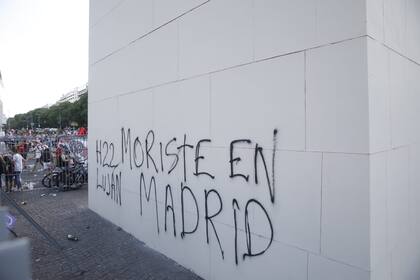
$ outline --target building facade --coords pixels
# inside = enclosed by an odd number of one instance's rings
[[[88,86],[86,85],[83,87],[77,87],[75,88],[71,91],[61,96],[57,103],[69,102],[73,103],[80,99],[80,97],[88,92]]]
[[[303,1],[257,0],[185,0],[175,1],[153,0],[90,0],[89,131],[89,207],[155,249],[207,279],[380,280],[420,280],[420,61],[420,2],[416,0],[307,0]]]
[[[7,120],[7,118],[5,114],[4,113],[3,102],[2,100],[4,96],[5,92],[5,88],[2,76],[0,71],[0,135],[1,137],[4,133],[2,130],[2,125],[6,124]]]

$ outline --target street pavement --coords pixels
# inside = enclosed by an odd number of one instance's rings
[[[80,189],[64,192],[43,188],[39,182],[42,178],[42,171],[34,174],[26,170],[23,174],[24,183],[33,182],[35,189],[19,192],[15,192],[10,195],[33,219],[45,229],[52,238],[56,240],[63,249],[59,250],[41,234],[2,197],[1,205],[9,207],[10,213],[16,217],[16,222],[14,229],[18,237],[28,237],[31,242],[33,279],[45,280],[74,279],[150,279],[201,279],[190,271],[159,253],[149,248],[143,243],[88,209],[88,198],[87,185]],[[66,239],[68,234],[76,236],[79,240],[75,241]]]

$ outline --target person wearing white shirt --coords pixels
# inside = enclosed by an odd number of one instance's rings
[[[15,183],[18,190],[21,190],[22,185],[21,180],[21,175],[23,168],[23,163],[24,159],[21,154],[16,151],[15,152],[13,156],[13,160],[15,167]]]
[[[43,150],[43,146],[39,141],[34,148],[35,159],[35,163],[33,167],[32,172],[35,172],[38,165],[39,163],[42,167],[43,165],[43,163],[41,158]]]

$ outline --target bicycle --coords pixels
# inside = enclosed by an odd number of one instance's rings
[[[87,168],[83,162],[75,162],[74,167],[56,167],[46,174],[42,180],[43,186],[48,188],[55,187],[62,190],[77,189],[83,186],[83,184],[87,183],[88,179],[88,175]]]

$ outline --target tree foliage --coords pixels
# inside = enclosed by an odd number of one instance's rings
[[[79,100],[73,103],[67,102],[56,104],[48,108],[38,108],[30,111],[24,114],[18,114],[7,120],[7,127],[15,129],[30,128],[58,128],[69,127],[73,125],[80,126],[87,126],[87,94],[83,94]]]

